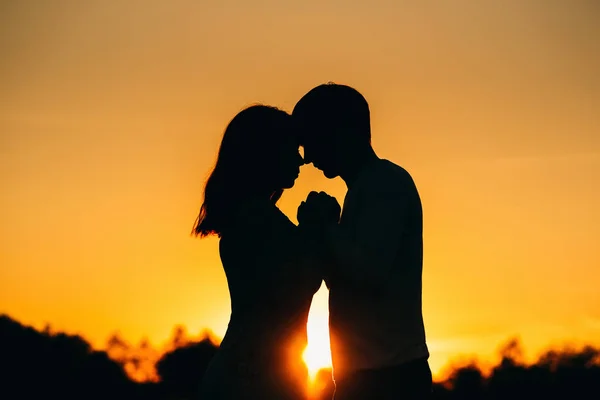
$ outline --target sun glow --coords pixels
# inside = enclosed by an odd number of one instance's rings
[[[303,359],[307,366],[311,381],[314,380],[319,370],[325,368],[331,368],[331,360],[328,319],[328,312],[322,310],[328,310],[328,291],[324,284],[314,296],[309,314],[307,326],[308,340],[308,344],[303,354]]]

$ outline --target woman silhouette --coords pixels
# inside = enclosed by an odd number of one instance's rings
[[[301,354],[307,343],[306,325],[312,297],[321,285],[321,274],[311,256],[310,240],[275,206],[284,190],[293,186],[303,162],[289,114],[276,108],[257,104],[245,109],[236,115],[225,130],[215,166],[205,186],[203,203],[193,233],[201,237],[216,235],[220,238],[219,245],[220,256],[227,279],[231,301],[231,315],[227,330],[219,349],[203,377],[200,390],[200,399],[304,399],[307,373]]]

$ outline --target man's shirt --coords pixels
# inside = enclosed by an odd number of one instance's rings
[[[407,171],[389,161],[379,159],[366,167],[351,185],[345,198],[339,226],[332,228],[328,237],[334,256],[332,275],[326,280],[330,289],[329,301],[331,345],[334,376],[338,379],[354,371],[394,366],[429,356],[425,335],[422,311],[422,272],[423,250],[422,209],[420,197],[413,180]]]

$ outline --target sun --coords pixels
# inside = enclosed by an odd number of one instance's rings
[[[308,369],[310,379],[314,380],[319,370],[325,368],[331,368],[331,360],[328,319],[328,291],[324,284],[315,295],[309,313],[307,326],[308,344],[303,354],[303,359]]]

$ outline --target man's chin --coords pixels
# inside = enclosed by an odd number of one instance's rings
[[[322,171],[325,177],[329,179],[333,179],[337,177],[339,175],[331,171]]]
[[[332,170],[322,168],[320,165],[318,166],[313,163],[314,167],[323,173],[324,176],[329,179],[333,179],[339,176],[340,175],[331,171]]]
[[[295,180],[296,182],[297,177],[293,179],[291,179],[289,180],[282,185],[282,189],[291,189],[295,184]]]

